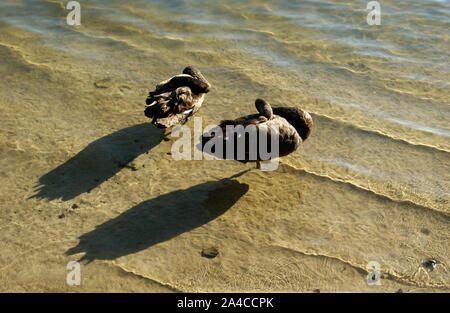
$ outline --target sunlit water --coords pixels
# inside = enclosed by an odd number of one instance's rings
[[[381,1],[381,25],[368,26],[366,1],[115,1],[81,1],[81,27],[66,24],[66,1],[3,0],[0,5],[0,47],[2,82],[0,86],[0,178],[1,230],[0,290],[70,290],[65,281],[67,261],[84,258],[94,262],[84,264],[84,282],[79,290],[156,291],[345,291],[448,290],[450,283],[448,264],[450,161],[450,62],[449,26],[450,1]],[[230,161],[174,161],[170,154],[172,141],[160,141],[160,131],[147,124],[143,113],[145,98],[155,84],[181,71],[187,65],[197,66],[213,86],[197,116],[202,117],[204,126],[255,112],[254,101],[258,97],[277,105],[302,107],[315,119],[312,135],[296,153],[282,159],[278,171],[267,173],[254,170],[233,177],[252,166]],[[369,260],[381,264],[382,285],[370,287],[366,281]],[[201,249],[216,246],[220,253],[214,260],[201,257]],[[433,272],[420,264],[428,257],[439,261]]]

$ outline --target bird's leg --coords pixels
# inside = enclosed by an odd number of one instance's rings
[[[259,170],[261,169],[261,165],[259,160],[257,161],[256,162],[256,169],[260,169]]]
[[[160,136],[160,141],[168,141],[171,139],[169,138],[168,138],[170,133],[172,132],[170,131],[168,131],[167,128],[164,128],[164,129]]]
[[[181,125],[185,125],[189,120],[189,115],[182,123]]]

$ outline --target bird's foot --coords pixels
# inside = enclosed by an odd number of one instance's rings
[[[189,117],[187,117],[181,124],[181,125],[185,125],[189,120]]]
[[[165,130],[161,133],[160,137],[160,141],[168,141],[170,140],[169,135],[172,133],[166,129],[163,129]]]

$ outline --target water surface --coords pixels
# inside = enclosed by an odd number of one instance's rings
[[[155,1],[81,1],[81,26],[66,25],[66,1],[3,0],[0,6],[0,48],[2,80],[0,87],[0,180],[1,228],[0,285],[4,291],[52,291],[73,290],[65,283],[66,263],[84,257],[92,261],[84,266],[82,291],[312,291],[318,288],[324,291],[439,291],[450,289],[449,265],[450,131],[449,1],[381,1],[381,26],[369,26],[366,22],[366,1]],[[172,141],[160,141],[160,131],[148,125],[143,112],[146,95],[157,83],[181,71],[187,65],[197,66],[214,86],[197,116],[203,117],[203,126],[254,112],[254,100],[259,97],[277,105],[298,106],[310,112],[314,120],[313,134],[296,153],[282,159],[276,172],[243,171],[253,167],[230,161],[175,161],[169,156]],[[367,262],[379,261],[383,273],[382,286],[367,286]],[[202,248],[219,247],[219,256],[212,260],[201,257]],[[435,271],[425,270],[420,263],[431,256],[439,261]]]

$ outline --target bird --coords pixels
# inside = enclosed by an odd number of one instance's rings
[[[206,94],[211,90],[211,84],[205,78],[199,70],[192,66],[187,66],[182,73],[174,76],[169,79],[157,84],[155,90],[150,92],[146,100],[146,107],[144,112],[147,117],[152,119],[152,124],[159,128],[169,128],[178,124],[182,124],[186,123],[188,119],[200,109]]]
[[[259,145],[260,143],[259,136],[264,135],[268,136],[266,151],[281,157],[289,154],[297,150],[304,141],[310,136],[313,125],[313,121],[311,115],[306,111],[296,107],[272,107],[269,103],[262,99],[256,99],[255,104],[258,113],[240,117],[234,120],[223,120],[217,127],[206,133],[202,134],[200,141],[201,147],[203,151],[208,142],[221,143],[222,147],[218,149],[214,146],[211,147],[212,154],[223,159],[229,159],[227,152],[227,143],[234,135],[233,144],[233,153],[230,158],[244,163],[251,162],[256,162],[256,169],[261,169],[260,161],[265,160],[260,153]],[[257,131],[252,143],[250,133],[244,133],[245,137],[245,151],[239,155],[238,138],[243,134],[236,126],[242,125],[244,129],[252,124]],[[275,128],[273,127],[278,127],[278,151],[272,151],[271,142],[269,138]],[[251,150],[257,152],[252,155]]]

